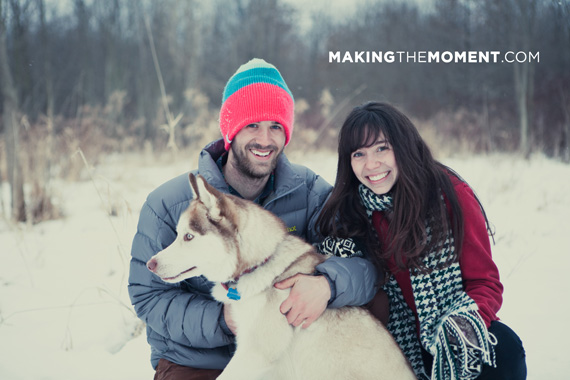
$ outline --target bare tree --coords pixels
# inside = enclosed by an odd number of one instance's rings
[[[49,175],[51,168],[52,158],[54,150],[54,142],[55,136],[54,121],[55,99],[53,79],[53,69],[49,57],[50,45],[49,34],[47,28],[45,5],[44,0],[37,0],[40,23],[40,36],[42,40],[41,49],[42,47],[43,67],[45,86],[46,107],[45,110],[46,114],[47,136],[47,140],[45,144],[45,149],[46,155],[44,175],[46,176],[45,181],[47,183],[49,179]]]
[[[162,73],[159,63],[155,45],[150,25],[148,18],[145,18],[145,23],[149,41],[154,64],[161,92],[161,96],[163,109],[168,123],[162,126],[167,132],[169,137],[167,146],[177,155],[178,149],[175,137],[176,128],[180,121],[183,115],[180,112],[175,118],[170,109],[167,96]]]
[[[532,103],[534,91],[534,63],[527,61],[523,62],[518,62],[513,65],[514,84],[520,134],[519,149],[521,153],[527,157],[530,153],[530,124],[532,121]],[[505,16],[511,13],[515,16],[511,31],[511,46],[513,51],[531,52],[537,9],[537,0],[512,0],[512,4],[505,10]]]
[[[562,158],[565,162],[570,163],[570,99],[567,99],[564,88],[560,88],[560,96],[561,106],[563,113],[564,118],[563,123],[563,131],[564,139],[563,143],[564,147],[563,148],[564,150],[562,154]]]
[[[7,167],[12,199],[11,206],[11,216],[13,220],[20,222],[26,220],[26,212],[23,187],[23,178],[19,156],[20,152],[19,145],[19,123],[17,118],[18,112],[18,102],[16,90],[14,86],[8,60],[6,40],[6,19],[3,7],[3,2],[0,0],[0,76],[1,90],[3,98],[3,120],[4,124]]]

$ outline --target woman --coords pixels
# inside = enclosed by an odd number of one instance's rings
[[[320,245],[321,252],[341,256],[359,255],[367,251],[387,279],[382,289],[387,293],[390,304],[388,328],[406,355],[419,379],[526,379],[525,355],[520,339],[510,328],[498,321],[497,313],[501,305],[503,288],[497,268],[492,259],[488,233],[489,226],[481,204],[468,185],[451,169],[434,160],[429,149],[410,120],[398,110],[388,104],[372,102],[357,107],[350,113],[342,127],[339,138],[337,175],[334,189],[319,218],[318,225],[322,234],[329,237]]]

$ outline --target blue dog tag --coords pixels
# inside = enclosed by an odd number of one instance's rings
[[[229,288],[228,290],[227,297],[230,299],[235,300],[239,300],[241,297],[239,293],[236,288]]]

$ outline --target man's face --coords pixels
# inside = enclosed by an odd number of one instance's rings
[[[233,165],[245,176],[254,179],[261,179],[269,176],[276,166],[279,156],[283,151],[285,145],[286,137],[283,126],[278,123],[271,121],[263,121],[250,124],[241,129],[236,135],[233,140],[230,149],[228,163]]]

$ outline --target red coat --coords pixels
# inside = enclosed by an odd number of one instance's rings
[[[490,243],[485,224],[485,220],[472,190],[468,185],[455,177],[450,176],[461,208],[463,212],[464,224],[464,236],[461,257],[459,262],[462,274],[464,288],[467,294],[475,301],[479,308],[479,313],[488,327],[492,321],[500,319],[496,315],[502,304],[503,285],[500,281],[498,268],[492,259]],[[417,315],[409,271],[400,270],[392,257],[387,263],[389,271],[394,275],[402,291],[404,298],[416,317],[418,323]],[[388,243],[388,237],[383,235],[381,231],[388,231],[388,223],[382,212],[374,212],[372,218],[373,224],[384,246]]]

